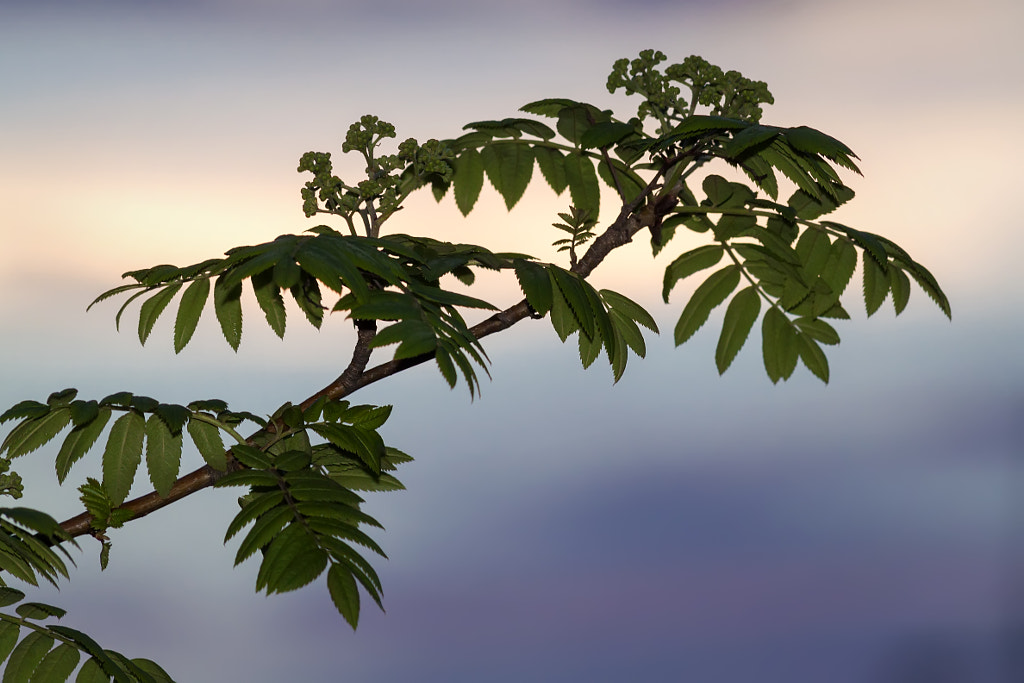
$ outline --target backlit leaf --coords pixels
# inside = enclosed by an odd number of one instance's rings
[[[666,268],[663,287],[663,298],[666,304],[669,300],[669,294],[677,282],[700,270],[712,267],[720,261],[724,253],[723,246],[715,244],[698,247],[679,256]]]
[[[580,153],[574,152],[564,156],[564,166],[568,185],[574,206],[579,210],[588,210],[592,219],[596,220],[599,214],[600,204],[600,189],[597,176],[592,159]]]
[[[146,446],[146,457],[149,476],[154,488],[161,497],[167,497],[177,477],[180,467],[180,460],[182,448],[182,438],[180,434],[173,435],[164,420],[154,413],[148,419],[145,426]]]
[[[183,294],[179,306],[174,329],[174,345],[175,353],[179,353],[187,344],[193,335],[209,295],[210,288],[209,279],[201,278],[192,282]]]
[[[327,583],[330,595],[333,602],[338,610],[353,629],[357,627],[359,617],[360,601],[356,582],[352,574],[339,565],[334,564],[328,572]]]
[[[454,162],[454,172],[453,179],[455,202],[461,213],[465,216],[471,211],[479,196],[483,185],[484,168],[480,153],[475,149],[467,149],[461,153]]]
[[[210,466],[219,471],[226,471],[227,465],[225,450],[219,428],[206,422],[193,417],[187,424],[187,429],[198,450],[204,459]]]
[[[140,309],[138,331],[140,343],[144,345],[158,318],[182,286],[181,283],[175,283],[159,290],[158,292],[144,302]]]
[[[675,328],[675,345],[679,346],[689,339],[705,322],[713,309],[722,303],[736,287],[739,283],[740,277],[740,268],[734,264],[725,267],[714,273],[703,283],[698,287],[684,308]]]
[[[242,309],[240,300],[242,289],[241,283],[230,285],[225,281],[223,274],[217,280],[214,286],[214,294],[215,312],[225,339],[233,350],[237,351],[240,342],[242,329]]]
[[[869,317],[875,313],[884,301],[889,291],[890,281],[886,272],[871,258],[862,259],[863,275],[863,292],[867,314]]]
[[[7,458],[12,459],[31,452],[39,448],[57,436],[70,422],[70,409],[66,407],[59,407],[40,417],[33,419],[27,419],[20,423],[10,432],[0,446],[0,453],[7,451]]]
[[[760,296],[755,287],[751,286],[742,290],[734,296],[726,310],[722,329],[716,350],[716,365],[720,374],[724,372],[730,366],[738,352],[743,347],[760,312]]]
[[[108,407],[98,408],[97,416],[91,421],[73,428],[64,441],[56,458],[56,471],[59,483],[64,482],[72,465],[84,456],[94,444],[106,425],[111,415],[111,409]]]
[[[145,430],[145,421],[142,415],[134,411],[129,411],[116,420],[111,428],[103,458],[103,485],[110,497],[113,505],[120,505],[126,498],[132,485],[137,468],[141,461]]]
[[[764,365],[767,373],[772,382],[776,383],[781,379],[787,379],[792,373],[797,363],[799,351],[797,341],[797,333],[787,317],[775,307],[771,307],[767,311],[762,321],[762,346]]]
[[[282,295],[271,270],[267,270],[262,273],[252,276],[251,281],[258,304],[263,312],[270,327],[279,338],[283,338],[286,326],[286,311]]]

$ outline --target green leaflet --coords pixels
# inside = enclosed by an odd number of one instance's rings
[[[267,594],[288,592],[302,587],[310,583],[326,570],[328,563],[328,554],[319,547],[314,538],[298,524],[292,524],[286,528],[269,544],[257,575],[256,590],[266,590]]]
[[[225,275],[221,275],[217,280],[214,286],[214,296],[215,312],[225,339],[233,350],[237,351],[240,343],[242,328],[242,309],[240,300],[242,289],[241,284],[229,285],[225,279]]]
[[[33,631],[24,638],[14,649],[7,661],[4,674],[4,683],[15,683],[28,682],[35,668],[53,645],[54,639],[43,632]]]
[[[72,465],[80,459],[91,449],[106,425],[113,411],[108,407],[98,408],[97,414],[92,420],[74,427],[65,439],[56,458],[56,472],[59,483],[64,482]]]
[[[47,405],[34,400],[24,400],[13,406],[0,415],[0,423],[13,419],[24,418],[33,419],[49,413],[50,407]]]
[[[800,259],[805,280],[809,282],[815,278],[821,273],[829,259],[832,252],[830,239],[825,231],[811,228],[804,231],[798,240],[795,249]]]
[[[829,368],[827,359],[824,353],[817,343],[810,335],[797,332],[797,347],[800,358],[808,369],[820,379],[827,384],[829,380]]]
[[[273,269],[269,269],[251,277],[251,281],[257,301],[270,327],[279,338],[283,338],[286,325],[286,311],[283,298],[279,288],[275,281]]]
[[[226,471],[227,465],[225,450],[219,428],[192,416],[187,425],[187,430],[201,455],[210,466],[219,471]]]
[[[531,179],[534,160],[533,151],[529,145],[515,142],[498,142],[481,148],[481,161],[488,178],[496,190],[502,195],[509,210],[517,203],[524,193]]]
[[[554,276],[549,271],[549,275],[552,285],[552,306],[550,310],[550,318],[552,325],[560,339],[564,343],[570,335],[580,329],[575,313],[569,307],[554,280]]]
[[[556,149],[548,147],[536,146],[533,150],[537,163],[545,180],[558,196],[565,190],[568,185],[565,164],[565,157]]]
[[[39,417],[22,421],[10,432],[0,446],[0,455],[6,450],[8,459],[12,459],[31,452],[39,448],[57,436],[67,425],[71,421],[70,409],[66,407],[58,407]]]
[[[66,681],[79,663],[80,657],[78,649],[71,645],[64,643],[59,645],[47,654],[35,669],[33,673],[33,680],[42,681]]]
[[[654,319],[644,308],[634,301],[623,295],[615,291],[604,289],[606,290],[600,290],[599,294],[604,302],[610,309],[617,312],[633,321],[637,322],[653,332],[658,333],[659,331]]]
[[[838,239],[832,243],[829,255],[820,273],[820,277],[831,289],[837,301],[848,285],[856,268],[857,260],[857,253],[855,247],[848,240]]]
[[[767,311],[762,321],[762,346],[764,365],[767,373],[772,382],[776,383],[781,379],[788,379],[795,368],[799,352],[796,330],[787,317],[775,307],[771,307]]]
[[[579,145],[585,133],[592,125],[589,119],[589,111],[587,105],[578,104],[566,107],[560,110],[557,116],[556,129],[561,135],[574,144]]]
[[[454,186],[454,195],[457,207],[465,217],[471,211],[479,197],[483,185],[484,167],[481,155],[476,149],[469,148],[462,152],[454,162],[454,173],[452,182]]]
[[[720,269],[707,278],[696,290],[684,308],[675,328],[675,345],[679,346],[689,339],[705,322],[714,308],[721,304],[736,287],[739,283],[740,277],[740,268],[734,264]]]
[[[566,178],[573,204],[579,210],[586,210],[590,212],[591,219],[597,220],[600,207],[600,189],[597,176],[592,159],[578,152],[573,152],[566,155],[563,159]]]
[[[756,287],[751,286],[744,289],[735,295],[726,310],[722,329],[716,350],[716,366],[721,375],[731,364],[739,351],[745,344],[753,325],[760,313],[760,296],[757,291]]]
[[[555,266],[549,266],[549,271],[564,300],[574,315],[579,326],[587,336],[593,338],[595,334],[595,317],[597,312],[592,308],[587,291],[588,285],[580,278],[574,274]]]
[[[182,437],[180,433],[172,434],[165,421],[154,413],[148,419],[145,426],[146,446],[146,458],[150,479],[157,493],[162,497],[167,496],[176,480],[180,467],[180,462],[182,447]]]
[[[877,264],[873,258],[864,258],[862,262],[863,268],[863,292],[866,310],[869,317],[876,312],[884,301],[889,291],[890,281],[888,274]],[[896,270],[894,267],[888,270]]]
[[[129,411],[116,420],[111,428],[103,458],[103,486],[109,495],[113,505],[117,506],[124,502],[132,485],[136,471],[141,460],[145,430],[145,421],[142,415],[134,411]]]
[[[910,284],[909,279],[905,273],[899,268],[891,265],[889,269],[889,287],[892,294],[892,298],[895,312],[897,316],[904,310],[909,300],[910,290]]]
[[[621,122],[607,121],[589,127],[580,135],[579,146],[584,149],[597,148],[606,148],[636,133],[633,125]]]
[[[819,319],[802,317],[795,320],[794,322],[800,331],[821,343],[829,345],[834,345],[840,343],[840,337],[834,328],[826,322]]]
[[[723,146],[722,153],[725,158],[737,161],[749,152],[755,151],[760,147],[767,144],[779,134],[779,129],[774,127],[758,125],[751,125],[737,133]]]
[[[209,279],[203,278],[192,282],[182,296],[175,322],[174,331],[174,345],[175,353],[179,353],[187,344],[193,335],[209,295],[210,288]]]
[[[665,302],[669,302],[669,294],[679,280],[683,279],[699,271],[716,265],[721,259],[724,252],[724,246],[717,244],[698,247],[679,256],[666,268],[662,294]]]
[[[140,309],[138,331],[140,343],[144,345],[158,318],[182,286],[181,283],[174,283],[163,288],[143,303]]]
[[[541,265],[522,259],[515,259],[514,264],[515,273],[521,288],[529,304],[537,314],[541,316],[546,315],[552,306],[552,282],[546,269]]]
[[[236,554],[234,562],[236,566],[244,561],[276,538],[288,524],[295,520],[296,516],[292,510],[286,505],[271,508],[265,513],[257,517],[253,526],[243,539]],[[231,537],[226,536],[225,542]],[[231,527],[227,532],[231,534]]]
[[[340,565],[334,563],[328,571],[327,583],[330,595],[333,602],[338,610],[353,629],[357,627],[359,617],[360,603],[356,581],[351,572],[347,571]]]

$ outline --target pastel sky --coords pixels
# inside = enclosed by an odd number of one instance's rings
[[[1024,620],[1024,573],[1022,289],[1016,277],[1022,240],[1019,218],[1024,9],[1015,1],[594,0],[299,2],[0,2],[0,406],[72,386],[95,398],[123,388],[174,402],[215,395],[257,413],[306,396],[331,379],[347,358],[350,328],[339,318],[316,334],[295,316],[282,343],[249,310],[241,350],[233,354],[206,317],[190,347],[175,357],[166,319],[140,348],[131,316],[117,334],[111,304],[84,307],[127,270],[163,263],[191,263],[313,225],[301,212],[297,158],[307,150],[339,151],[348,123],[369,112],[395,123],[400,138],[455,137],[465,122],[511,116],[527,101],[556,96],[585,100],[627,115],[636,105],[604,90],[611,62],[645,48],[661,49],[675,62],[693,53],[768,83],[776,99],[763,120],[774,125],[810,125],[837,136],[857,152],[865,176],[847,178],[859,196],[838,216],[843,222],[892,237],[938,276],[954,305],[951,323],[915,288],[907,312],[895,319],[889,304],[867,321],[853,284],[827,388],[801,368],[787,384],[770,385],[753,342],[722,378],[714,368],[717,317],[687,345],[674,350],[670,333],[688,290],[681,286],[667,307],[659,298],[663,265],[699,238],[680,238],[653,266],[642,242],[609,260],[593,278],[648,305],[664,331],[615,387],[606,366],[581,370],[573,343],[562,347],[547,323],[525,323],[488,341],[493,378],[474,403],[425,366],[365,390],[357,400],[396,405],[385,437],[417,458],[401,475],[409,491],[370,500],[369,509],[383,523],[385,615],[367,607],[355,634],[333,610],[322,582],[286,596],[254,596],[255,563],[231,570],[234,547],[221,544],[236,495],[209,491],[115,533],[111,567],[100,574],[93,544],[85,542],[70,584],[34,596],[69,609],[65,622],[123,653],[156,659],[180,681],[656,681],[1009,682],[1024,674],[1005,658],[1013,626]],[[414,197],[394,229],[552,258],[550,223],[566,203],[536,181],[512,213],[489,191],[465,220],[450,201]],[[67,491],[56,486],[50,448],[17,462],[29,490],[23,502],[62,518],[78,513],[74,486],[98,471],[98,454],[74,468]],[[486,281],[483,296],[506,306],[518,296],[514,283]]]

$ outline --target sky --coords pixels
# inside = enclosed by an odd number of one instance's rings
[[[1012,0],[690,2],[593,0],[402,2],[10,2],[2,0],[0,21],[0,406],[72,386],[95,398],[123,389],[177,403],[214,395],[259,414],[318,390],[345,364],[352,333],[342,318],[315,332],[293,315],[283,343],[261,324],[251,305],[239,353],[230,351],[209,315],[184,353],[173,354],[169,319],[140,348],[131,316],[118,334],[112,304],[84,308],[125,271],[162,263],[192,263],[316,224],[302,216],[296,160],[307,150],[339,152],[348,123],[369,112],[397,125],[399,138],[455,137],[466,122],[515,116],[521,104],[545,97],[579,98],[627,115],[636,105],[604,89],[612,61],[654,47],[678,62],[692,53],[768,83],[776,99],[764,122],[817,127],[854,148],[865,176],[846,177],[858,196],[836,219],[893,238],[936,275],[952,302],[951,322],[915,287],[908,310],[896,319],[889,304],[867,321],[853,283],[827,388],[801,368],[787,383],[771,385],[752,342],[721,378],[714,367],[717,316],[685,346],[673,349],[671,330],[692,285],[681,285],[666,306],[659,298],[662,267],[700,237],[679,238],[654,265],[641,242],[608,259],[592,280],[644,302],[664,330],[614,387],[607,367],[580,368],[573,343],[562,346],[547,323],[527,321],[486,341],[493,378],[474,402],[427,365],[367,388],[353,399],[396,406],[384,437],[417,459],[398,473],[409,490],[370,499],[368,509],[387,529],[376,536],[391,558],[378,563],[387,613],[366,606],[355,634],[333,609],[322,581],[285,596],[254,595],[255,562],[231,569],[235,546],[221,543],[236,493],[207,490],[114,533],[110,568],[100,573],[94,544],[83,541],[71,582],[32,595],[70,610],[63,622],[130,656],[155,658],[179,681],[657,681],[897,683],[1018,681],[1006,655],[1024,620],[1024,574],[1022,288],[1015,278],[1022,238],[1018,220],[1024,56],[1017,34],[1024,10]],[[511,214],[492,190],[466,220],[450,200],[413,197],[393,228],[553,259],[551,223],[565,204],[536,180]],[[78,513],[75,485],[98,472],[99,453],[76,466],[65,489],[56,485],[50,447],[18,461],[30,504],[63,519]],[[489,279],[480,285],[483,297],[506,306],[519,298],[514,283]],[[185,452],[185,469],[200,465],[198,454]]]

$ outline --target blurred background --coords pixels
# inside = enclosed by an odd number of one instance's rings
[[[63,623],[88,632],[108,648],[157,660],[180,681],[657,681],[893,683],[1010,683],[1023,680],[1024,620],[1024,379],[1019,207],[1024,58],[1018,35],[1024,11],[1014,0],[814,0],[587,0],[298,1],[0,2],[0,406],[74,386],[87,398],[125,389],[175,403],[216,396],[258,414],[301,399],[330,381],[348,361],[352,326],[337,317],[316,334],[293,309],[285,341],[271,334],[251,300],[240,350],[230,351],[210,314],[181,355],[172,353],[170,314],[141,348],[131,313],[117,334],[114,301],[84,309],[125,271],[162,263],[189,264],[316,224],[302,216],[296,160],[307,150],[335,152],[336,167],[355,177],[362,168],[339,154],[345,130],[365,112],[395,123],[399,138],[457,137],[464,122],[515,116],[519,105],[545,97],[579,98],[630,116],[637,104],[604,89],[612,61],[655,47],[677,62],[692,54],[768,83],[776,99],[762,120],[773,125],[812,125],[844,141],[860,156],[864,177],[846,177],[858,195],[836,218],[894,239],[935,274],[953,302],[952,323],[915,287],[908,310],[896,320],[890,304],[866,322],[855,279],[844,303],[855,319],[841,325],[827,388],[801,366],[790,381],[774,387],[764,375],[756,336],[722,378],[713,365],[720,313],[685,346],[674,350],[670,331],[695,282],[679,286],[667,307],[659,298],[663,266],[700,240],[679,236],[653,265],[643,239],[608,260],[591,279],[646,304],[664,330],[614,387],[607,366],[581,370],[574,344],[560,345],[548,322],[527,321],[485,342],[494,376],[474,403],[428,364],[357,393],[356,401],[396,405],[385,438],[417,459],[398,473],[409,490],[371,498],[367,507],[388,529],[377,536],[391,559],[379,562],[387,614],[368,604],[354,634],[332,607],[323,581],[285,596],[254,596],[255,561],[230,570],[236,545],[221,543],[238,491],[206,491],[115,533],[110,568],[99,572],[96,544],[84,538],[72,582],[30,594],[70,610]],[[550,224],[567,205],[536,179],[512,213],[489,187],[471,217],[463,220],[451,201],[415,196],[390,228],[554,259]],[[23,502],[63,519],[80,512],[75,486],[99,472],[97,452],[75,467],[65,488],[57,487],[51,446],[16,462],[28,489]],[[503,306],[519,299],[514,282],[486,280],[479,295]],[[202,463],[186,448],[183,472]]]

